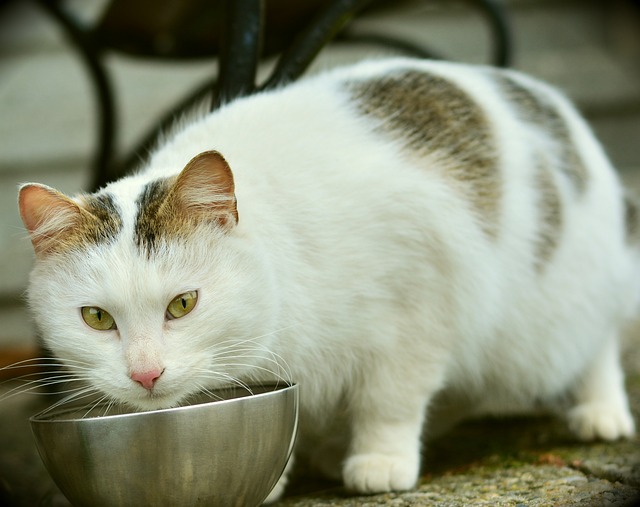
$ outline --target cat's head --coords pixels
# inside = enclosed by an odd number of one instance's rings
[[[139,176],[122,180],[97,193],[70,198],[44,185],[26,184],[19,189],[20,214],[31,238],[36,257],[29,288],[29,302],[37,325],[48,347],[81,379],[109,397],[143,409],[172,406],[197,391],[249,377],[265,368],[277,371],[269,350],[275,297],[266,262],[250,235],[240,226],[231,170],[218,152],[204,152],[192,159],[177,176],[150,181]]]

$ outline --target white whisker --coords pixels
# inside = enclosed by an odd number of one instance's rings
[[[195,385],[200,389],[200,391],[213,399],[217,401],[220,401],[224,399],[224,398],[216,394],[212,391],[207,388],[203,385],[199,383]]]
[[[58,401],[46,409],[41,413],[46,414],[64,405],[72,402],[76,402],[83,399],[88,397],[93,396],[98,392],[93,386],[87,386],[89,387],[82,388]]]
[[[234,367],[249,368],[253,370],[267,373],[273,375],[277,379],[275,380],[280,380],[288,385],[291,385],[291,381],[278,373],[270,369],[263,367],[245,363],[225,363],[224,367]]]
[[[217,381],[221,381],[229,383],[229,384],[238,386],[245,390],[251,394],[253,393],[249,385],[241,379],[224,372],[218,371],[214,371],[203,369],[198,369],[194,370],[207,374],[207,378]]]

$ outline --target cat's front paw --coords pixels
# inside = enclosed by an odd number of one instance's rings
[[[632,416],[626,408],[614,406],[603,403],[587,403],[575,407],[568,412],[567,417],[569,428],[578,438],[585,441],[599,439],[610,441],[625,437],[627,438],[633,436],[635,432],[635,425]]]
[[[413,457],[402,455],[390,455],[373,453],[352,456],[346,460],[343,470],[343,478],[346,488],[361,493],[376,493],[407,490],[414,487],[419,473],[419,462]]]

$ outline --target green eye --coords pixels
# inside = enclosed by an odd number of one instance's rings
[[[168,318],[173,319],[178,319],[185,316],[192,311],[196,304],[198,296],[197,291],[189,291],[174,298],[168,306],[167,309]]]
[[[82,307],[81,309],[82,317],[86,324],[92,328],[101,331],[112,330],[116,329],[116,324],[114,318],[109,313],[102,309],[97,307]]]

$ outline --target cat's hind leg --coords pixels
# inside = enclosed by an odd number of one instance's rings
[[[596,355],[591,366],[587,368],[573,390],[575,405],[567,413],[568,424],[571,431],[581,440],[591,440],[595,439],[614,440],[623,437],[631,437],[635,431],[635,426],[629,407],[624,385],[624,376],[620,360],[618,340],[615,336],[607,342],[601,352]]]

